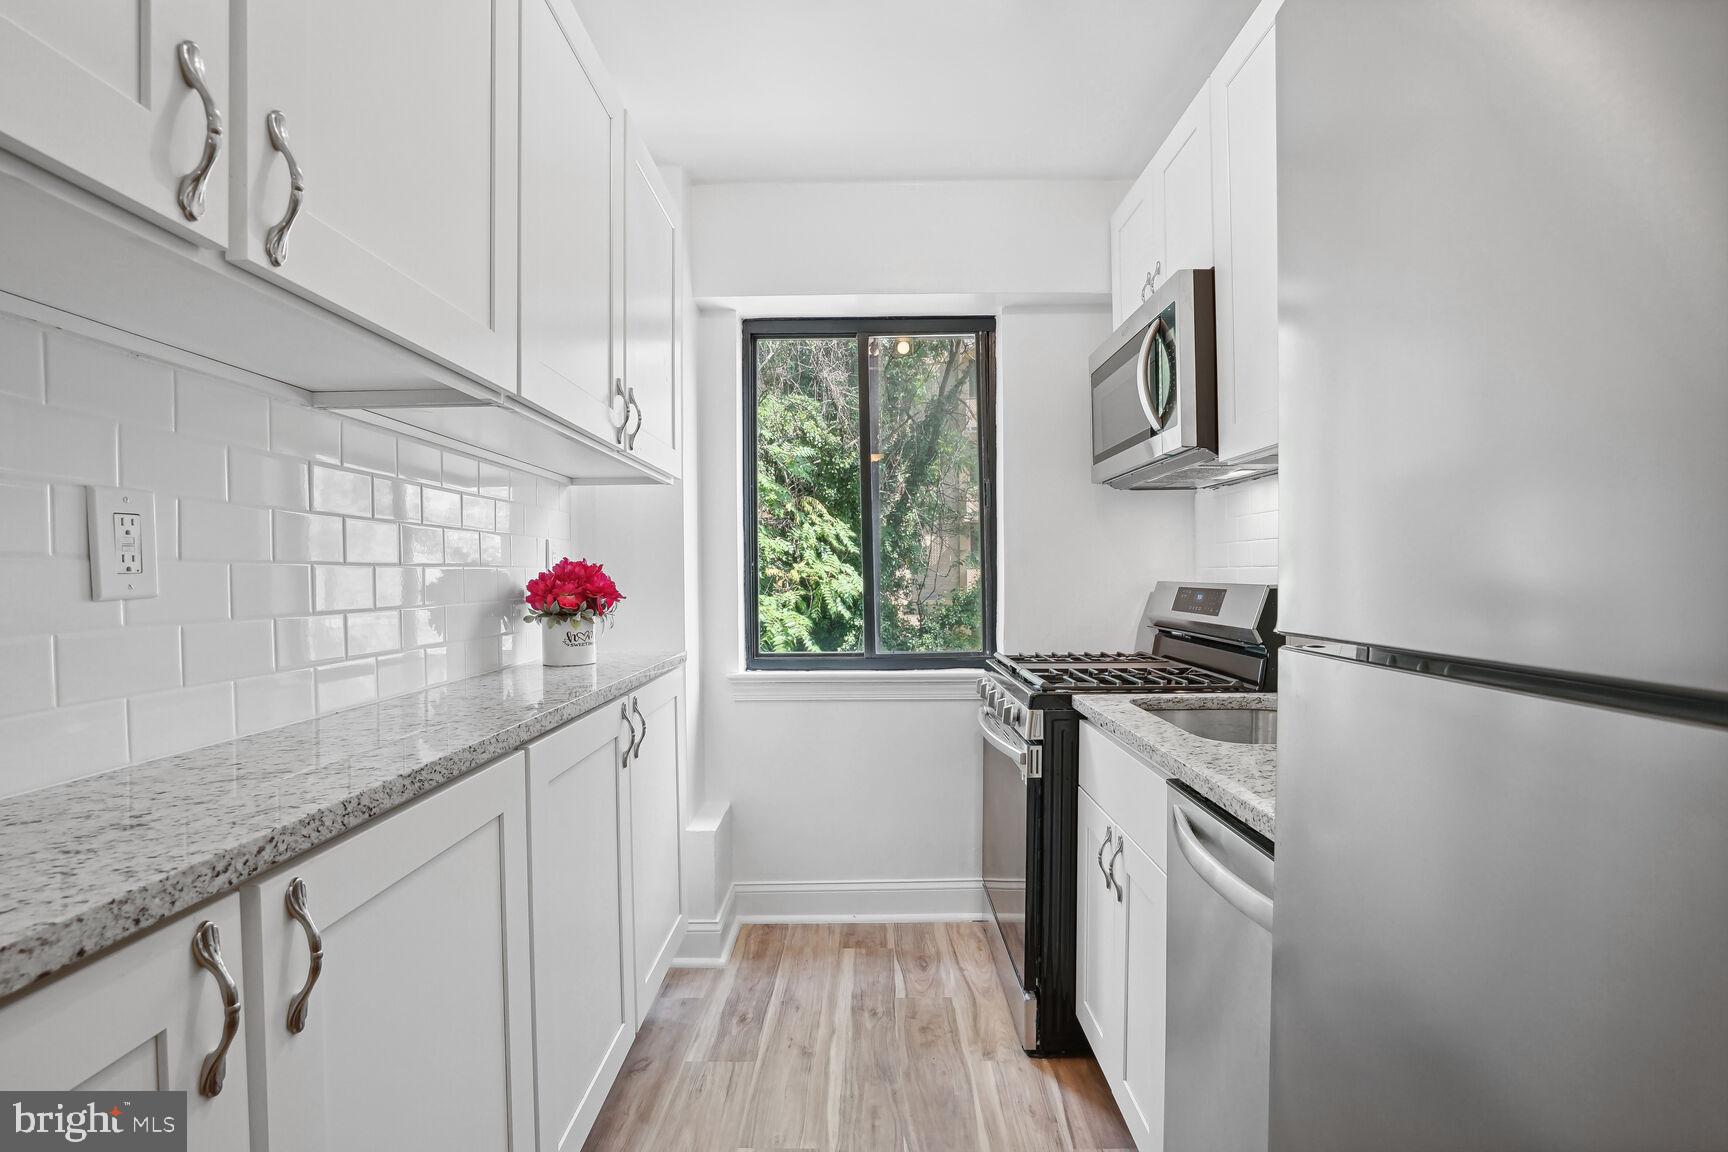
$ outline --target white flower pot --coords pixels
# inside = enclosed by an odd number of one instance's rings
[[[593,665],[597,659],[597,640],[601,625],[600,619],[569,617],[550,625],[542,625],[543,664],[558,667]]]

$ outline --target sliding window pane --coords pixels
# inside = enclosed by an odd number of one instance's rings
[[[981,652],[984,633],[984,595],[978,353],[976,333],[954,335],[872,336],[867,348],[870,383],[878,611],[879,652]]]
[[[762,337],[756,341],[756,494],[758,651],[765,653],[861,653],[864,647],[864,599],[860,459],[858,346],[855,338]]]

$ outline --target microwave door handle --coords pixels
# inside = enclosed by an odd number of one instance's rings
[[[1164,430],[1164,421],[1159,413],[1151,391],[1152,385],[1150,367],[1151,358],[1159,337],[1167,331],[1167,326],[1161,315],[1150,322],[1136,359],[1136,372],[1138,396],[1144,413],[1154,434]]]

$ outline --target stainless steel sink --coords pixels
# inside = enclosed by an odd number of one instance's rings
[[[1136,705],[1154,716],[1198,737],[1216,741],[1245,744],[1276,744],[1277,711],[1272,709],[1252,708],[1229,709],[1168,708],[1155,701],[1135,701]]]

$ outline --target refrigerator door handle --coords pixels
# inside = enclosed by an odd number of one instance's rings
[[[1201,844],[1181,806],[1173,805],[1171,809],[1172,824],[1181,853],[1199,877],[1230,904],[1257,925],[1271,932],[1273,921],[1273,901],[1228,869]]]

